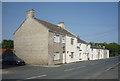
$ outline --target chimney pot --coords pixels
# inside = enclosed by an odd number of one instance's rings
[[[64,22],[59,22],[58,25],[59,26],[62,28],[65,28],[65,26]]]

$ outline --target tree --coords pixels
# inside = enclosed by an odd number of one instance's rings
[[[0,41],[0,50],[2,47],[2,43]]]
[[[13,49],[14,45],[13,44],[13,40],[3,40],[2,43],[2,49]]]

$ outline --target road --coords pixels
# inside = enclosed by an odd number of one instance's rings
[[[73,63],[62,65],[58,65],[49,67],[45,66],[44,67],[42,66],[36,66],[31,65],[21,66],[9,68],[3,69],[2,78],[5,79],[21,79],[25,80],[34,79],[118,79],[118,57],[111,57],[113,58],[105,59],[98,60],[92,61],[88,61]]]

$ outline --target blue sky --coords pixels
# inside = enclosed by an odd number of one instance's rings
[[[4,2],[2,5],[2,19],[3,23],[2,25],[3,39],[13,39],[13,34],[20,25],[25,19],[27,10],[34,9],[35,11],[35,17],[52,23],[55,24],[56,24],[61,21],[65,23],[66,29],[67,29],[76,35],[81,36],[79,37],[87,42],[105,42],[109,43],[114,42],[118,43],[118,6],[117,2]]]

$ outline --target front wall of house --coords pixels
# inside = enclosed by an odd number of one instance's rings
[[[81,44],[82,55],[82,59],[83,61],[87,60],[87,56],[86,52],[88,51],[86,51],[87,47],[86,49],[86,44]]]
[[[93,51],[91,47],[90,50],[89,54],[90,60],[93,60]]]
[[[86,51],[88,55],[87,56],[87,60],[91,60],[89,59],[93,56],[90,55],[90,45],[85,46],[87,47],[87,50]]]
[[[95,60],[96,58],[96,52],[97,54],[96,49],[92,48],[90,48],[90,58],[91,56],[90,60]]]
[[[66,46],[65,44],[66,48],[66,63],[75,62],[79,60],[79,54],[77,54],[77,39],[75,37],[67,36],[66,34]],[[73,46],[71,43],[71,38],[75,39],[74,40]],[[73,57],[72,59],[71,57],[71,52],[74,52]]]
[[[66,51],[62,48],[65,47],[65,43],[62,43],[61,40],[62,35],[60,34],[59,33],[60,37],[60,42],[59,43],[55,42],[54,41],[54,37],[55,33],[53,32],[49,32],[49,43],[48,47],[49,51],[48,50],[49,56],[49,65],[59,64],[63,63],[63,51]],[[60,54],[60,59],[58,60],[54,60],[54,54],[57,52],[61,53]]]
[[[99,59],[98,58],[98,54],[97,49],[93,49],[93,60]]]
[[[100,49],[100,59],[103,59],[103,49]]]
[[[82,61],[82,56],[80,46],[81,48],[81,43],[77,43],[77,48],[78,60],[76,61]]]
[[[32,18],[28,18],[16,32],[15,31],[14,38],[14,47],[16,55],[22,59],[28,64],[36,64],[34,65],[39,64],[37,65],[42,64],[48,64],[48,29],[44,27],[44,26],[33,19]]]
[[[90,61],[92,57],[91,53],[92,55],[90,45],[82,43],[78,43],[78,47],[79,47],[81,48],[77,50],[78,53],[76,54],[79,54],[79,61],[84,61],[89,59]]]
[[[109,58],[109,50],[107,50],[107,58]]]

